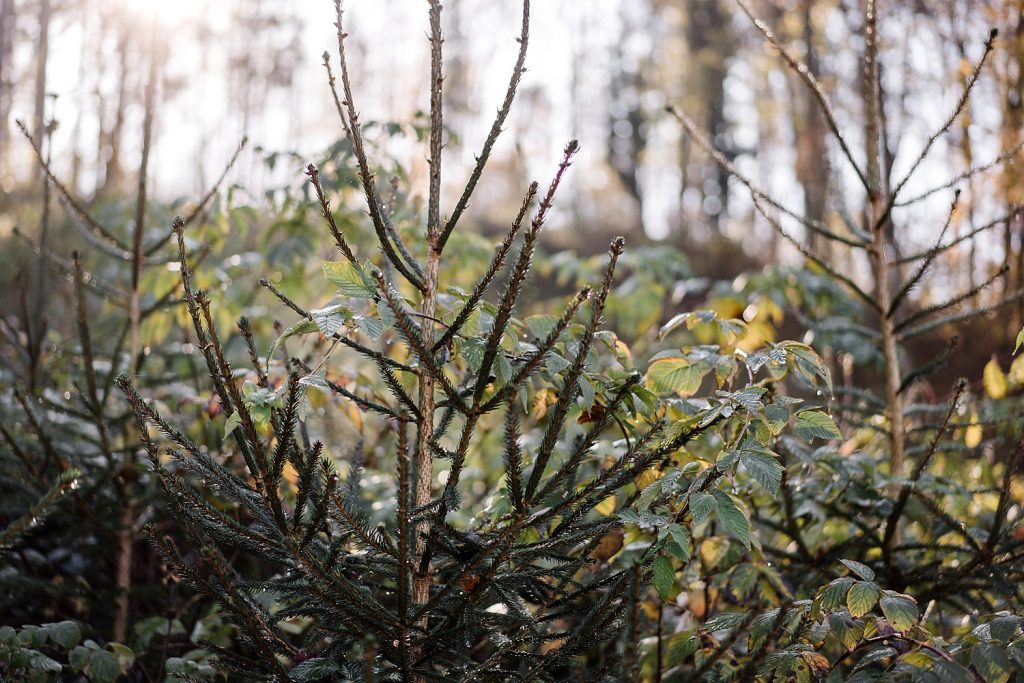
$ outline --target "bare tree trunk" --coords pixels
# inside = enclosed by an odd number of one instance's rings
[[[132,249],[132,274],[129,304],[131,357],[129,366],[132,378],[136,378],[141,352],[141,331],[140,288],[142,271],[144,264],[143,240],[145,229],[148,167],[156,105],[156,92],[160,58],[157,53],[156,39],[150,41],[149,67],[145,89],[142,155],[139,171]],[[129,620],[132,560],[133,556],[136,509],[136,503],[131,497],[130,487],[126,483],[123,513],[119,533],[116,582],[117,594],[115,617],[113,628],[113,641],[125,642]],[[135,463],[131,460],[125,464],[131,468]]]
[[[687,0],[688,29],[687,34],[688,51],[693,62],[689,72],[693,75],[688,88],[692,97],[702,104],[704,113],[699,124],[703,124],[709,139],[731,162],[735,157],[735,153],[730,144],[723,144],[727,133],[725,114],[725,82],[727,74],[727,62],[734,52],[735,44],[730,33],[730,17],[723,3],[704,0]],[[719,211],[706,212],[713,231],[718,231],[720,227],[720,217],[726,213],[728,204],[728,174],[715,163],[710,168],[719,203]]]
[[[905,445],[905,430],[902,395],[899,391],[902,375],[893,316],[888,312],[894,295],[892,276],[894,254],[888,220],[884,217],[888,191],[886,176],[883,172],[882,145],[882,128],[884,120],[881,111],[881,81],[878,48],[877,8],[874,0],[865,0],[866,44],[864,63],[863,98],[866,124],[865,128],[868,204],[865,214],[865,231],[872,235],[870,251],[875,289],[880,307],[880,328],[885,366],[885,377],[891,450],[890,455],[890,472],[897,476],[903,466]]]
[[[32,132],[37,141],[42,139],[45,125],[47,66],[49,55],[49,30],[52,17],[52,9],[50,0],[40,0],[38,16],[38,33],[36,51],[36,70],[34,100],[34,114]]]
[[[0,175],[4,174],[8,157],[9,138],[8,119],[10,114],[13,86],[11,78],[15,16],[14,11],[14,0],[0,0]]]
[[[116,189],[121,182],[123,174],[121,159],[121,146],[126,109],[128,101],[128,88],[130,56],[129,57],[130,38],[127,28],[119,27],[117,46],[119,58],[118,92],[114,122],[108,133],[103,138],[101,146],[101,158],[106,158],[103,183],[96,191],[101,192],[111,189]]]
[[[1006,37],[1007,66],[1016,65],[1016,76],[1006,84],[1005,104],[1001,140],[1003,152],[1008,152],[1021,143],[1024,129],[1024,0],[1017,0],[1013,4],[1016,22],[1015,31]],[[1008,295],[1024,286],[1024,275],[1021,264],[1024,259],[1024,236],[1021,232],[1022,222],[1011,218],[1004,226],[1004,263],[1008,270],[1004,283],[1003,296]],[[1008,207],[1024,203],[1024,173],[1020,170],[1021,154],[1018,150],[1016,162],[1004,165],[1003,187],[1004,199]],[[1021,328],[1024,311],[1019,301],[1010,308],[1009,333],[1013,335]]]
[[[796,149],[796,171],[798,180],[804,192],[804,214],[808,219],[818,222],[824,222],[825,218],[830,170],[826,140],[827,132],[822,114],[812,89],[799,87],[799,110],[794,106]],[[811,75],[816,79],[820,79],[820,68],[814,48],[815,34],[812,18],[813,0],[803,0],[801,9],[803,22],[803,41],[806,47],[806,64]],[[807,243],[811,250],[830,260],[831,240],[825,239],[813,231],[807,230]]]

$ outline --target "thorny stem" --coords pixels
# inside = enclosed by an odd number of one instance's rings
[[[903,397],[899,391],[903,375],[900,365],[897,334],[894,329],[895,322],[890,310],[894,297],[890,272],[893,265],[887,227],[885,180],[882,176],[880,153],[881,117],[879,104],[880,92],[880,77],[878,57],[877,9],[875,0],[868,0],[865,15],[864,102],[867,119],[865,141],[867,158],[868,202],[865,231],[870,232],[872,239],[869,250],[878,301],[881,305],[880,328],[885,366],[887,403],[890,431],[890,473],[898,475],[904,460],[906,430],[903,411]]]
[[[147,176],[155,109],[156,88],[158,76],[158,56],[151,53],[144,97],[144,110],[142,154],[140,163],[132,244],[131,285],[129,303],[130,329],[130,349],[129,372],[133,381],[136,376],[141,355],[141,326],[140,285],[145,256],[143,244],[147,195]],[[127,497],[120,522],[116,563],[116,579],[117,595],[112,635],[115,642],[125,642],[129,617],[129,591],[131,587],[131,576],[136,508],[136,502]],[[128,453],[126,467],[134,467],[134,455]]]
[[[427,229],[427,260],[422,282],[422,299],[420,310],[424,317],[421,327],[424,348],[429,353],[433,346],[437,301],[438,274],[440,258],[440,205],[443,108],[442,89],[443,81],[442,60],[441,7],[439,0],[429,0],[431,58],[430,133],[430,170]],[[418,509],[428,505],[431,500],[431,483],[433,455],[430,442],[434,429],[435,398],[433,372],[420,372],[417,405],[420,417],[416,437],[414,507]],[[411,606],[414,611],[428,602],[432,580],[432,570],[428,554],[428,540],[431,525],[429,516],[423,516],[413,529],[414,545],[413,556],[418,564],[413,568]],[[427,621],[425,612],[416,625],[425,630]],[[416,675],[415,681],[426,680],[420,675]],[[413,656],[418,657],[420,653],[415,651]]]

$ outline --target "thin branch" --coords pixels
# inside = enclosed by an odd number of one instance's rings
[[[892,191],[883,218],[887,216],[899,195],[907,183],[927,156],[935,142],[946,133],[968,104],[971,92],[976,84],[985,65],[994,48],[995,39],[998,35],[998,30],[993,28],[984,47],[984,52],[972,71],[955,106],[953,111],[941,126],[929,137],[914,163]]]
[[[959,203],[960,191],[957,190],[948,212],[946,220],[933,248],[921,263],[915,272],[903,285],[891,301],[885,315],[891,318],[899,306],[912,289],[916,286],[940,252],[943,240],[951,224]]]
[[[500,135],[516,95],[522,74],[526,72],[525,65],[529,36],[530,0],[524,0],[523,5],[521,29],[518,56],[502,103],[499,109],[480,153],[476,158],[476,163],[462,194],[446,223],[438,241],[438,248],[442,250],[470,201],[497,139]]]
[[[860,239],[843,236],[832,231],[823,223],[803,216],[787,208],[758,187],[752,180],[737,169],[700,131],[698,126],[689,116],[670,105],[665,110],[678,120],[688,135],[721,168],[728,174],[734,177],[747,188],[753,198],[764,202],[783,214],[795,219],[806,228],[828,239],[856,248],[865,248],[868,244]]]
[[[424,288],[422,271],[416,262],[406,264],[395,250],[385,222],[381,199],[367,160],[358,115],[355,109],[349,76],[345,46],[346,34],[343,27],[343,17],[342,0],[335,0],[337,38],[344,99],[342,103],[347,110],[347,121],[343,118],[345,131],[353,148],[359,170],[358,174],[363,185],[368,211],[381,247],[385,255],[394,267],[417,289],[422,292]],[[330,70],[327,52],[324,52],[324,63],[334,90],[333,75]]]
[[[753,14],[746,0],[735,0],[754,25],[771,45],[777,49],[785,62],[804,82],[814,95],[832,133],[835,137],[844,155],[857,175],[863,186],[868,190],[868,184],[866,176],[854,158],[848,145],[837,124],[833,109],[827,98],[821,85],[806,64],[795,58],[779,41],[777,37],[765,23]],[[808,44],[807,51],[812,48]]]

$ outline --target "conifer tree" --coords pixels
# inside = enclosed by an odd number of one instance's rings
[[[635,674],[640,636],[639,607],[651,582],[666,596],[675,582],[675,563],[692,556],[690,525],[715,517],[741,549],[751,547],[749,521],[726,484],[739,461],[768,486],[781,470],[773,454],[755,445],[770,438],[765,404],[776,397],[776,428],[789,420],[790,410],[768,385],[792,371],[812,382],[827,382],[825,367],[807,346],[791,343],[766,350],[743,372],[734,346],[744,324],[704,314],[692,320],[720,327],[731,346],[668,351],[655,358],[643,377],[620,341],[600,327],[624,241],[612,241],[602,280],[570,297],[560,315],[517,319],[517,306],[561,182],[580,146],[570,141],[546,189],[533,182],[483,275],[468,292],[446,286],[440,270],[511,106],[525,65],[531,4],[524,2],[518,55],[506,94],[464,188],[447,217],[442,218],[443,68],[440,2],[428,4],[431,57],[427,209],[421,228],[404,231],[393,221],[368,157],[349,77],[341,2],[336,2],[339,74],[324,60],[339,116],[354,155],[379,255],[361,255],[334,216],[317,167],[305,169],[340,260],[324,263],[324,274],[340,295],[336,303],[310,311],[265,279],[262,285],[299,317],[261,357],[248,320],[237,327],[248,349],[249,372],[237,371],[207,294],[194,287],[184,222],[176,220],[182,286],[196,341],[226,417],[225,432],[244,467],[239,473],[194,441],[139,394],[128,375],[117,380],[134,410],[151,466],[184,533],[177,539],[154,533],[152,539],[173,571],[222,608],[237,627],[244,650],[221,650],[224,664],[251,678],[306,680],[626,680]],[[306,391],[323,389],[391,427],[381,444],[323,443],[305,414]],[[352,363],[373,366],[386,394],[330,379],[327,355],[314,362],[277,356],[287,339],[310,332],[323,336]],[[393,469],[385,499],[368,508],[362,467],[368,449],[386,453]],[[737,454],[719,467],[677,469],[676,458],[699,437]],[[479,461],[501,464],[500,477],[476,483],[466,476]],[[267,571],[251,572],[229,558],[241,552]],[[720,391],[694,399],[706,377]],[[809,409],[805,417],[831,426],[828,415]],[[375,524],[370,517],[383,503],[389,516]],[[636,547],[622,548],[627,526]],[[297,638],[284,625],[302,623]]]

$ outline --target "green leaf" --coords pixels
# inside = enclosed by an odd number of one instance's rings
[[[81,639],[81,630],[77,623],[69,620],[44,625],[44,628],[49,638],[65,650],[69,650],[78,645]]]
[[[821,358],[811,347],[801,343],[792,341],[784,341],[777,346],[788,352],[794,371],[810,384],[814,384],[815,377],[820,378],[825,384],[831,395],[832,389],[831,373]]]
[[[1006,683],[1010,676],[1010,662],[1003,648],[989,643],[978,643],[971,650],[971,663],[986,683]]]
[[[709,517],[715,507],[715,500],[712,495],[704,492],[695,492],[690,496],[689,505],[693,524],[699,524]]]
[[[880,589],[878,585],[869,581],[856,581],[850,589],[847,595],[847,606],[851,614],[856,617],[860,617],[869,612],[874,606],[878,600],[880,593]]]
[[[360,265],[347,261],[339,262],[323,262],[323,271],[326,278],[331,284],[335,285],[342,295],[355,298],[373,298],[376,293],[376,284]]]
[[[689,561],[691,555],[690,550],[691,536],[688,530],[683,526],[679,524],[671,524],[668,528],[668,534],[671,540],[666,546],[675,557],[684,563]]]
[[[842,438],[842,434],[830,416],[822,411],[814,410],[805,410],[796,414],[795,429],[801,437],[809,441],[815,438],[828,439],[837,439]]]
[[[739,509],[729,494],[717,490],[714,494],[717,507],[717,516],[718,520],[729,535],[742,543],[748,550],[751,546],[750,539],[750,524],[743,512]]]
[[[875,572],[869,567],[859,562],[845,559],[841,559],[840,562],[853,572],[856,576],[866,581],[873,581],[875,578]]]
[[[556,326],[560,319],[553,315],[535,315],[526,318],[525,323],[531,334],[536,338],[542,340],[546,339],[547,337]]]
[[[331,336],[339,332],[345,324],[352,316],[351,311],[345,307],[340,305],[336,305],[320,309],[316,309],[309,311],[309,313],[320,332],[327,336]]]
[[[370,339],[375,340],[380,337],[384,330],[384,323],[377,318],[364,316],[357,316],[356,321],[359,329]]]
[[[671,561],[667,558],[663,556],[658,556],[653,563],[652,570],[653,573],[652,580],[654,586],[663,599],[668,600],[675,583],[675,571]]]
[[[778,493],[780,486],[784,469],[774,457],[758,453],[752,453],[744,451],[741,455],[741,462],[748,474],[764,488],[770,494],[774,496]]]
[[[88,669],[90,680],[94,683],[114,683],[120,673],[120,668],[117,658],[110,652],[103,650],[97,650],[92,653],[89,664]]]
[[[828,615],[827,621],[831,632],[844,647],[848,650],[852,650],[864,635],[864,624],[853,619],[850,614],[845,612],[836,612]]]
[[[39,671],[49,673],[60,673],[63,668],[61,664],[53,659],[39,652],[33,652],[29,664],[29,668],[35,671]]]
[[[651,363],[648,369],[645,380],[648,386],[656,392],[664,394],[675,393],[684,398],[693,395],[699,388],[704,374],[700,367],[683,358],[662,358]]]
[[[1002,615],[994,618],[989,624],[989,631],[993,639],[1009,644],[1017,635],[1020,618],[1016,616]]]
[[[1015,354],[1017,353],[1024,342],[1024,328],[1022,328],[1018,334],[1016,338],[1014,353]]]
[[[840,577],[830,582],[825,588],[822,594],[822,604],[825,609],[830,611],[838,609],[845,605],[847,594],[854,581],[852,577]]]
[[[918,609],[916,601],[911,597],[907,595],[886,591],[879,601],[882,612],[893,628],[899,631],[904,631],[917,623],[918,615]]]
[[[224,436],[227,437],[238,427],[242,424],[240,413],[237,411],[227,417],[224,428]]]
[[[70,652],[69,659],[69,664],[73,671],[80,672],[87,664],[92,651],[83,646],[77,646]]]
[[[668,666],[673,667],[690,657],[696,650],[699,644],[697,636],[692,631],[683,631],[673,634],[668,640],[667,648],[668,658]]]
[[[279,347],[287,338],[301,334],[316,332],[320,329],[315,321],[310,319],[305,319],[297,322],[290,326],[273,342],[268,351],[266,360],[268,368],[272,358]]]

